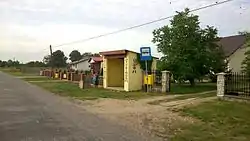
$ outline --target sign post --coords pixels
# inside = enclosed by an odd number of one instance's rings
[[[151,48],[149,47],[141,47],[140,50],[140,55],[141,61],[145,61],[145,65],[146,69],[145,67],[146,75],[146,82],[147,80],[146,84],[146,88],[148,93],[148,70],[147,61],[152,60],[151,52]]]

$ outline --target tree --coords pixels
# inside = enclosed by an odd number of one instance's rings
[[[52,56],[50,60],[50,63],[48,63],[54,67],[60,68],[61,67],[66,67],[67,63],[66,64],[67,58],[64,54],[65,53],[60,50],[58,50],[54,52],[53,51]]]
[[[47,65],[50,65],[51,56],[50,55],[46,55],[45,57],[44,55],[43,62],[44,63]]]
[[[182,12],[177,12],[177,15],[173,17],[171,21],[170,26],[165,26],[160,28],[153,31],[153,43],[157,43],[157,50],[165,55],[161,59],[159,68],[170,70],[173,74],[175,79],[182,81],[184,80],[188,80],[192,86],[195,84],[195,79],[199,79],[208,74],[212,72],[217,73],[220,69],[223,70],[226,65],[224,61],[225,59],[221,47],[217,45],[218,38],[217,35],[217,30],[213,27],[208,26],[203,30],[199,25],[199,17],[190,13],[189,9],[186,9]]]
[[[248,75],[250,75],[250,33],[245,32],[242,34],[246,36],[246,40],[244,46],[245,48],[246,46],[247,50],[245,53],[245,57],[246,56],[242,63],[242,71],[246,73]]]
[[[82,54],[82,58],[89,57],[93,56],[91,52],[86,52]]]
[[[7,62],[5,61],[1,61],[0,59],[0,67],[6,67],[7,66]]]
[[[69,56],[69,60],[71,60],[71,62],[77,61],[81,59],[82,59],[81,53],[77,50],[73,50],[70,54]]]

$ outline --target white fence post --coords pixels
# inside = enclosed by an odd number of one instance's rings
[[[217,97],[219,98],[223,98],[225,94],[225,77],[226,73],[222,72],[223,73],[218,73],[217,76]]]
[[[170,72],[168,71],[162,71],[162,93],[165,93],[170,91],[170,83],[169,85],[170,81]]]

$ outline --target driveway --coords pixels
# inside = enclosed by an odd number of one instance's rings
[[[21,80],[0,72],[0,141],[86,141],[138,141],[157,140],[140,135],[130,130],[123,126],[117,125],[111,122],[101,118],[84,110],[68,99],[63,97],[58,96],[44,90]]]

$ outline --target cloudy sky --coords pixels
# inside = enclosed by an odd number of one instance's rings
[[[187,7],[193,9],[224,0],[0,0],[0,60],[6,60],[15,58],[24,62],[31,60],[40,60],[49,53],[49,45],[55,46],[64,43],[87,38],[128,27],[175,14],[175,11],[180,11]],[[151,46],[154,55],[158,56],[155,45],[151,43],[152,37],[152,30],[160,27],[169,23],[169,19],[161,22],[113,35],[86,42],[53,48],[63,50],[67,56],[74,48],[82,52],[98,52],[107,50],[122,49],[126,49],[138,51],[141,46]],[[250,30],[250,0],[234,0],[234,1],[194,13],[200,15],[201,26],[211,25],[218,28],[220,36],[225,36],[234,35],[241,31]]]

